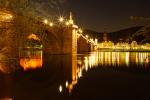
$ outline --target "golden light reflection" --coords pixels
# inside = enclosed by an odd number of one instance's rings
[[[85,70],[88,71],[88,60],[86,56],[84,61],[85,65]]]
[[[14,100],[11,98],[7,97],[5,98],[0,98],[0,100]]]
[[[61,93],[63,90],[63,88],[61,84],[59,87],[59,92]]]
[[[21,57],[20,60],[20,64],[21,66],[24,70],[25,71],[29,69],[33,69],[42,68],[43,62],[42,55],[42,51],[35,52],[33,53],[29,51],[28,52],[28,53],[23,56],[25,57]]]
[[[34,69],[43,67],[42,66],[42,59],[40,58],[21,58],[20,60],[20,64],[23,68],[25,71],[29,69]]]
[[[72,81],[70,82],[66,81],[66,87],[68,90],[70,94],[71,92],[76,84],[77,84],[79,79],[82,78],[87,71],[95,67],[117,67],[130,67],[131,64],[141,66],[146,69],[147,68],[149,68],[150,58],[150,53],[140,52],[94,52],[90,54],[82,56],[77,59],[77,55],[73,55],[72,58]]]
[[[125,56],[126,60],[125,59],[126,65],[127,66],[129,66],[130,59],[129,54],[131,53],[127,52]]]
[[[66,82],[66,88],[67,88],[69,83],[68,82],[67,80]]]

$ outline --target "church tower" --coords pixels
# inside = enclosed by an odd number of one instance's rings
[[[107,35],[106,28],[104,28],[103,39],[103,41],[108,41]]]

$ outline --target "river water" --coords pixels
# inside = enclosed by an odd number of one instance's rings
[[[80,99],[85,96],[86,92],[78,92],[81,90],[88,90],[98,93],[99,89],[90,90],[90,88],[93,89],[92,86],[88,88],[88,81],[90,85],[91,79],[89,78],[95,79],[99,79],[99,77],[104,78],[101,73],[112,76],[117,73],[137,73],[136,79],[138,79],[138,76],[142,77],[149,76],[150,66],[149,68],[150,62],[150,52],[97,52],[93,52],[81,54],[67,55],[53,55],[43,54],[43,52],[39,50],[26,50],[21,52],[19,59],[14,60],[14,62],[7,64],[7,67],[12,65],[16,61],[15,67],[12,73],[7,73],[8,68],[4,69],[4,65],[1,61],[0,66],[1,75],[0,73],[0,100],[43,100],[58,99],[58,100],[62,99],[66,100],[67,99]],[[124,77],[131,78],[127,75],[120,76],[123,74],[117,74],[124,79]],[[96,86],[99,81],[93,80]],[[150,80],[143,81],[149,83]],[[95,72],[98,74],[94,77]],[[119,76],[115,76],[111,79],[118,77]],[[84,81],[84,78],[88,80]],[[110,81],[112,83],[115,81]],[[101,88],[98,85],[97,87]],[[82,88],[82,84],[83,86],[84,88]]]

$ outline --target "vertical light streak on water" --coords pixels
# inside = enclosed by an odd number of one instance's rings
[[[117,52],[117,64],[119,67],[120,63],[120,54],[121,53]]]
[[[129,66],[130,58],[130,53],[128,51],[125,56],[126,60],[125,58],[126,66]]]
[[[116,58],[116,53],[114,52],[112,52],[112,66],[115,66],[116,64],[116,60],[117,56]]]

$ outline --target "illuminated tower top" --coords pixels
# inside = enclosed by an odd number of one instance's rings
[[[69,21],[70,24],[74,24],[73,15],[72,17],[72,12],[70,12],[70,16]]]
[[[70,20],[72,20],[73,19],[72,14],[72,12],[70,12]]]

